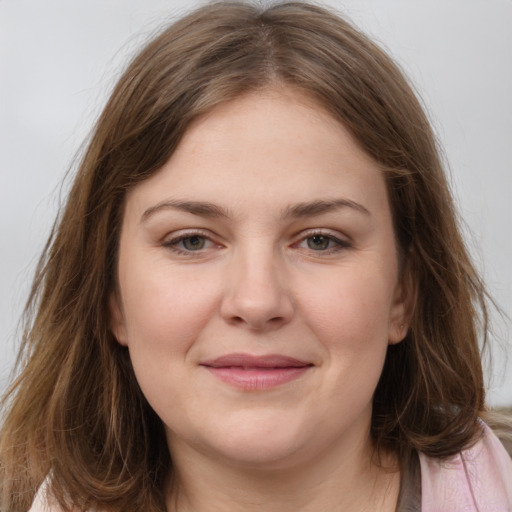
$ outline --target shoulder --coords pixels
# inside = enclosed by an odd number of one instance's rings
[[[37,492],[32,503],[31,507],[28,512],[65,512],[61,506],[57,502],[52,495],[49,483],[49,479],[47,478],[40,487]],[[74,512],[80,512],[77,510],[73,509]]]
[[[421,470],[422,512],[441,512],[445,511],[456,512],[506,512],[512,510],[512,460],[502,444],[490,428],[482,422],[482,436],[475,445],[446,461],[442,461],[419,454]]]
[[[48,480],[45,480],[37,492],[31,507],[28,512],[63,512],[61,507],[53,500],[49,491]]]

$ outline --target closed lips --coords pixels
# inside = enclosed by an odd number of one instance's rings
[[[306,373],[314,365],[298,359],[281,355],[254,356],[245,354],[231,354],[201,363],[208,371],[225,384],[245,392],[263,391],[275,388],[297,379]]]
[[[200,365],[212,368],[230,368],[230,367],[249,370],[252,369],[270,369],[297,368],[312,366],[312,363],[305,362],[288,356],[276,355],[255,356],[244,354],[231,354],[203,362]]]

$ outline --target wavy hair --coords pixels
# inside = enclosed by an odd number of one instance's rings
[[[108,301],[116,285],[116,260],[124,199],[128,190],[158,171],[171,156],[192,121],[240,95],[267,87],[289,86],[305,93],[346,127],[368,155],[379,164],[385,176],[402,263],[412,274],[419,292],[410,330],[404,342],[390,347],[374,399],[371,432],[376,449],[392,449],[403,461],[416,449],[434,457],[448,457],[472,442],[477,432],[476,418],[484,412],[484,391],[480,349],[485,340],[487,321],[484,288],[464,245],[435,137],[422,107],[397,65],[375,44],[347,21],[320,7],[300,2],[279,3],[263,9],[246,3],[219,2],[202,7],[163,30],[133,59],[120,79],[96,125],[89,144],[77,170],[73,186],[39,262],[25,313],[25,328],[19,360],[20,372],[3,401],[4,417],[0,445],[1,510],[27,511],[38,487],[47,477],[53,494],[63,506],[114,511],[165,511],[163,488],[173,469],[161,422],[140,392],[126,349],[118,344],[109,329]]]

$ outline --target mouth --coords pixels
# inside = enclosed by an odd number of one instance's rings
[[[214,376],[223,382],[245,391],[251,391],[266,390],[283,385],[297,379],[313,368],[314,364],[286,356],[274,354],[262,356],[254,356],[246,354],[230,354],[211,360],[206,361],[199,364]]]

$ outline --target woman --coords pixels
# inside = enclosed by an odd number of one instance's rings
[[[484,423],[485,405],[479,345],[479,319],[486,321],[485,292],[462,241],[431,128],[405,79],[386,55],[351,25],[320,8],[300,3],[280,4],[265,10],[242,4],[216,3],[196,11],[165,30],[136,57],[119,82],[99,120],[64,209],[40,263],[27,309],[28,322],[23,348],[23,368],[10,393],[1,446],[3,510],[67,510],[384,510],[509,510],[512,505],[512,463],[493,431]]]

